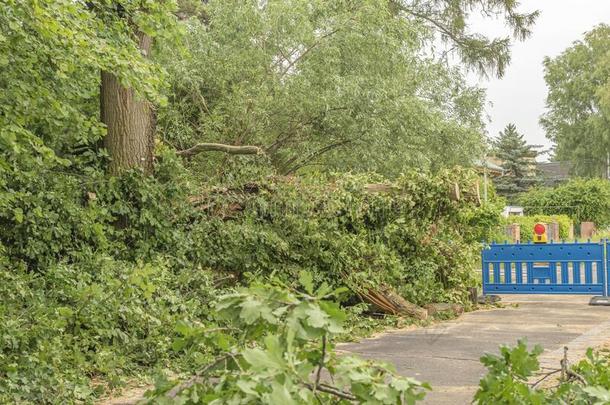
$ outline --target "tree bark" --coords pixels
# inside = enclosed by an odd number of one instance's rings
[[[151,103],[137,94],[133,88],[127,88],[122,85],[119,80],[112,72],[102,71],[101,75],[100,110],[101,120],[107,127],[107,134],[104,139],[104,147],[108,150],[111,160],[107,171],[112,175],[116,175],[127,169],[139,168],[149,175],[152,171],[153,165],[154,139],[156,124],[155,112]],[[153,39],[143,33],[139,33],[138,38],[141,51],[145,57],[149,55]]]

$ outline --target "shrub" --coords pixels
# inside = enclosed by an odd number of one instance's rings
[[[467,286],[476,284],[473,278],[479,251],[479,239],[483,229],[499,221],[499,209],[481,208],[474,194],[469,194],[478,178],[468,171],[454,170],[435,175],[415,172],[408,173],[392,182],[375,175],[339,175],[329,179],[276,178],[236,189],[211,191],[201,197],[200,203],[208,217],[193,226],[191,236],[195,250],[192,260],[206,267],[219,268],[243,277],[248,273],[260,277],[275,275],[292,284],[302,269],[310,270],[316,282],[326,282],[334,287],[347,285],[357,293],[383,285],[396,287],[409,299],[422,304],[432,301],[467,301]],[[451,198],[450,191],[457,182],[465,195],[459,202]],[[477,225],[480,212],[487,219]]]
[[[171,271],[163,260],[147,264],[135,264],[117,261],[103,256],[96,256],[74,264],[56,264],[48,267],[44,274],[4,268],[0,270],[0,320],[0,403],[68,403],[88,400],[106,389],[120,384],[123,377],[163,364],[173,356],[171,348],[174,326],[180,320],[206,319],[213,279],[210,273],[200,270]],[[93,377],[105,383],[97,386],[92,383]]]
[[[569,216],[575,222],[591,221],[601,228],[610,225],[610,181],[601,179],[574,179],[555,187],[535,188],[519,196],[519,204],[523,205],[528,214],[556,215],[561,214]]]
[[[522,242],[525,242],[534,240],[534,236],[533,229],[536,223],[540,222],[549,224],[555,222],[559,224],[559,235],[560,239],[569,239],[569,230],[573,223],[569,217],[565,215],[533,215],[529,216],[511,216],[502,220],[502,227],[515,223],[520,225],[520,237]],[[500,234],[496,236],[495,241],[501,242],[507,239],[506,235],[502,232],[499,232]]]
[[[297,285],[302,270],[308,269],[316,286],[325,283],[333,288],[350,287],[344,305],[360,303],[359,294],[370,288],[390,286],[406,298],[421,305],[433,301],[467,301],[466,287],[475,284],[473,270],[479,255],[479,236],[500,217],[496,207],[480,207],[473,189],[477,176],[459,169],[434,174],[411,171],[393,182],[373,174],[302,178],[266,177],[238,185],[210,188],[193,197],[180,164],[170,155],[162,156],[154,178],[133,171],[110,179],[95,171],[84,182],[77,170],[0,177],[19,193],[0,190],[0,296],[0,402],[32,403],[90,401],[108,388],[118,386],[128,377],[163,365],[178,371],[194,370],[210,359],[205,349],[176,353],[171,349],[177,321],[208,323],[209,303],[220,287],[212,279],[224,279],[238,285],[276,278],[292,288]],[[457,183],[462,191],[461,200],[451,197]]]
[[[192,215],[192,209],[187,202],[188,186],[184,179],[185,171],[172,154],[164,154],[156,168],[155,177],[148,177],[137,171],[128,172],[119,177],[108,178],[100,171],[88,170],[86,174],[66,168],[63,172],[42,168],[36,172],[21,171],[17,170],[9,174],[0,171],[0,258],[3,253],[14,263],[34,271],[42,271],[60,261],[74,261],[93,252],[105,253],[119,259],[144,260],[162,252],[170,254],[178,259],[188,248],[186,228]]]
[[[536,346],[530,352],[525,341],[519,341],[516,347],[511,348],[503,345],[500,349],[500,355],[487,354],[481,358],[481,362],[487,367],[488,373],[480,382],[479,388],[474,398],[474,403],[482,405],[505,404],[606,404],[610,402],[610,373],[609,360],[607,352],[605,356],[588,349],[586,358],[571,368],[558,364],[558,370],[543,370],[544,374],[536,377],[539,383],[528,383],[528,379],[541,372],[538,357],[543,351],[542,347]],[[543,388],[540,383],[549,377],[555,375],[559,376],[559,371],[563,377],[549,388]]]

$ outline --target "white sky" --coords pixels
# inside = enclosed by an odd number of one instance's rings
[[[519,130],[531,144],[544,145],[546,150],[551,146],[538,122],[540,116],[545,110],[546,87],[542,63],[545,56],[556,56],[596,25],[604,22],[610,24],[610,0],[521,0],[521,10],[528,11],[538,9],[541,14],[533,30],[533,35],[525,41],[514,43],[512,50],[512,61],[502,79],[485,79],[470,74],[470,80],[481,87],[487,88],[488,107],[487,112],[491,121],[488,125],[489,136],[496,136],[509,122],[514,122]],[[501,21],[485,20],[477,17],[471,20],[472,31],[503,37],[508,32]]]

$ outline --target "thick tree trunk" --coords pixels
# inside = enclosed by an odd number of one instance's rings
[[[104,146],[112,159],[108,169],[110,174],[115,175],[132,168],[140,168],[146,173],[151,173],[153,165],[154,139],[156,122],[154,110],[150,102],[142,97],[137,95],[134,89],[124,87],[112,72],[103,71],[101,75],[100,110],[102,122],[107,125],[107,134],[104,140]],[[139,34],[139,45],[142,52],[146,57],[149,53],[153,39],[143,34]]]

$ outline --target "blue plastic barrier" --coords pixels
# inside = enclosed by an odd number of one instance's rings
[[[482,252],[482,264],[483,294],[579,294],[608,296],[610,273],[610,258],[608,254],[608,245],[605,240],[600,242],[551,243],[547,244],[494,244],[486,245]]]

